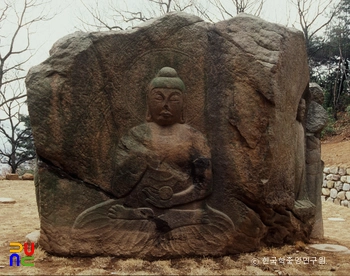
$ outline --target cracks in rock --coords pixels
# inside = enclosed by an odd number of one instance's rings
[[[271,62],[268,60],[264,60],[256,56],[256,54],[252,52],[247,51],[247,49],[242,47],[241,45],[232,39],[227,35],[222,34],[219,30],[213,29],[211,30],[216,33],[216,34],[224,39],[224,40],[238,48],[240,50],[244,53],[248,55],[254,56],[255,60],[259,62],[263,65],[268,64],[267,68],[268,67],[270,68],[276,65],[276,63]],[[275,50],[271,50],[265,47],[261,44],[260,44],[254,39],[257,45],[268,51],[272,52],[276,52],[279,53],[280,51]]]
[[[156,224],[156,228],[159,232],[166,233],[170,231],[171,231],[171,229],[166,221],[165,221],[161,219],[156,217],[157,218],[150,219]]]
[[[113,199],[116,197],[110,192],[106,191],[97,185],[92,183],[87,182],[77,177],[76,175],[68,173],[62,169],[52,163],[51,161],[40,156],[38,156],[38,168],[45,168],[50,172],[62,179],[67,179],[76,183],[80,185],[83,185],[89,189],[92,189],[98,192],[100,192],[107,196],[108,198]]]

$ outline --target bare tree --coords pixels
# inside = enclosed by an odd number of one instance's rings
[[[312,41],[321,30],[330,24],[330,23],[339,10],[340,0],[291,0],[292,4],[297,8],[298,14],[298,20],[305,37],[307,49],[309,54],[310,54],[311,45]]]
[[[15,91],[17,91],[12,93],[12,97],[14,100],[3,103],[1,107],[0,130],[0,135],[2,142],[2,146],[0,147],[1,163],[8,164],[11,168],[11,173],[16,173],[18,167],[27,161],[34,159],[36,155],[29,120],[29,116],[21,113],[21,109],[24,107],[25,103],[24,99],[20,97],[21,93],[21,89],[17,87]]]
[[[41,13],[32,17],[27,16],[35,9],[37,14],[40,3],[34,0],[24,0],[22,6],[18,5],[18,1],[5,1],[0,6],[0,107],[5,104],[13,100],[26,97],[25,93],[17,94],[15,98],[9,97],[5,94],[5,86],[17,81],[22,81],[25,77],[26,73],[23,67],[28,60],[32,57],[33,53],[30,48],[30,28],[34,23],[45,20],[45,16]]]
[[[93,6],[88,5],[81,0],[87,11],[92,19],[80,19],[87,28],[91,27],[98,30],[104,30],[123,29],[127,27],[134,26],[134,24],[148,20],[165,14],[174,11],[185,11],[199,16],[211,22],[216,21],[219,13],[221,15],[221,19],[226,19],[242,12],[250,13],[255,15],[259,15],[266,0],[232,0],[228,1],[218,0],[143,0],[128,2],[128,3],[120,1],[116,2],[109,2],[108,7],[103,9],[104,6],[100,6],[97,0]],[[105,16],[112,13],[114,15]],[[140,5],[135,5],[136,2]]]
[[[33,150],[27,150],[25,145],[31,138],[31,134],[30,130],[23,122],[28,119],[21,113],[21,109],[26,108],[25,103],[26,94],[24,87],[24,79],[26,75],[25,65],[35,53],[30,46],[31,27],[36,23],[50,19],[44,13],[44,3],[39,0],[25,0],[21,1],[13,0],[0,1],[0,139],[4,142],[0,147],[0,158],[1,162],[5,162],[11,166],[13,172],[16,170],[17,166],[24,162],[33,158]]]
[[[108,29],[109,30],[123,29],[131,26],[131,27],[138,23],[160,16],[173,11],[184,11],[190,9],[194,10],[194,0],[142,0],[130,2],[122,1],[114,2],[116,1],[109,1],[107,6],[105,2],[104,5],[100,6],[98,0],[92,5],[88,5],[81,0],[92,21],[81,16],[80,19],[85,26],[85,27],[100,30]]]
[[[266,0],[233,0],[229,1],[215,0],[210,0],[211,4],[218,9],[221,14],[222,18],[225,19],[228,17],[232,17],[236,14],[243,13],[247,13],[259,16],[262,10],[264,4]]]

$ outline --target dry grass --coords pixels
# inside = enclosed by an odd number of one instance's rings
[[[348,275],[350,270],[349,258],[350,254],[326,252],[313,249],[300,241],[293,246],[287,245],[280,248],[263,248],[258,252],[214,258],[189,258],[170,260],[149,261],[138,259],[119,259],[112,257],[78,258],[63,258],[50,255],[38,248],[34,251],[35,267],[9,267],[9,242],[24,242],[27,234],[39,228],[38,212],[36,206],[33,181],[0,181],[0,197],[12,197],[18,201],[14,204],[1,204],[0,221],[1,219],[0,243],[0,275],[9,275],[42,274],[49,275],[154,275]],[[342,206],[337,206],[332,203],[326,202],[323,206],[325,236],[324,240],[313,241],[319,243],[337,243],[350,248],[350,209]],[[288,256],[292,258],[326,257],[326,264],[290,264],[278,262]],[[329,217],[343,217],[345,222],[336,222],[328,220]],[[276,257],[276,264],[270,262]]]

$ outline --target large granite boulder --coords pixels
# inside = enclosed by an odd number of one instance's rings
[[[48,252],[60,255],[109,255],[146,258],[215,255],[252,251],[264,245],[281,245],[299,240],[308,241],[314,221],[315,206],[310,202],[305,174],[305,131],[306,119],[296,119],[301,101],[307,110],[310,101],[308,65],[303,35],[300,31],[264,21],[256,17],[243,14],[216,24],[209,24],[197,17],[182,13],[173,13],[149,22],[131,30],[89,33],[76,32],[57,41],[52,48],[48,59],[30,70],[27,77],[28,105],[38,158],[38,168],[35,180],[41,225],[40,245]],[[167,114],[162,117],[165,121],[152,120],[155,102],[159,100],[153,92],[161,93],[162,101],[172,100],[171,105],[181,104],[181,118],[171,127],[164,123],[168,119]],[[167,141],[164,132],[173,128],[177,129]],[[174,100],[165,92],[172,89],[178,94]]]

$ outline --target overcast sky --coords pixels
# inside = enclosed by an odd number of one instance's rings
[[[44,13],[52,14],[56,14],[51,20],[37,23],[31,30],[31,34],[30,38],[31,44],[31,49],[35,50],[35,56],[22,68],[27,70],[31,67],[36,65],[48,58],[50,49],[55,42],[66,35],[79,30],[83,30],[84,26],[79,18],[92,23],[92,18],[84,5],[94,7],[97,3],[102,14],[110,12],[106,7],[110,1],[119,5],[127,5],[129,9],[139,10],[143,8],[142,3],[144,4],[146,0],[37,0],[46,2]],[[265,2],[260,17],[266,20],[284,25],[298,27],[297,18],[296,7],[291,5],[291,0],[265,0]],[[233,15],[235,12],[234,7],[231,3],[235,0],[221,0],[222,4],[226,2],[225,7],[231,7]],[[24,0],[8,0],[13,2],[19,7]],[[318,1],[325,1],[325,0],[311,0],[316,9]],[[207,3],[207,0],[198,0],[199,3]],[[1,34],[9,28],[6,24],[5,30],[1,29]],[[13,25],[16,26],[16,20],[13,20]],[[33,16],[35,12],[29,15]],[[0,9],[2,5],[0,1]]]
[[[91,18],[80,0],[51,0],[51,3],[47,6],[53,11],[57,11],[57,15],[49,21],[44,23],[39,23],[35,29],[35,32],[32,36],[32,47],[36,48],[40,47],[36,56],[30,63],[32,66],[41,62],[47,58],[49,49],[50,49],[55,41],[64,36],[82,28],[82,24],[79,18],[84,17],[88,20],[91,20]],[[291,26],[294,21],[295,23],[296,15],[290,13],[290,7],[288,4],[289,0],[266,0],[261,17],[269,21]],[[84,0],[85,5],[94,5],[95,0]],[[128,5],[136,4],[140,0],[129,0]],[[106,0],[100,0],[98,5],[102,6],[108,1]],[[119,2],[123,2],[123,0],[119,0]],[[233,0],[226,0],[230,2]]]

